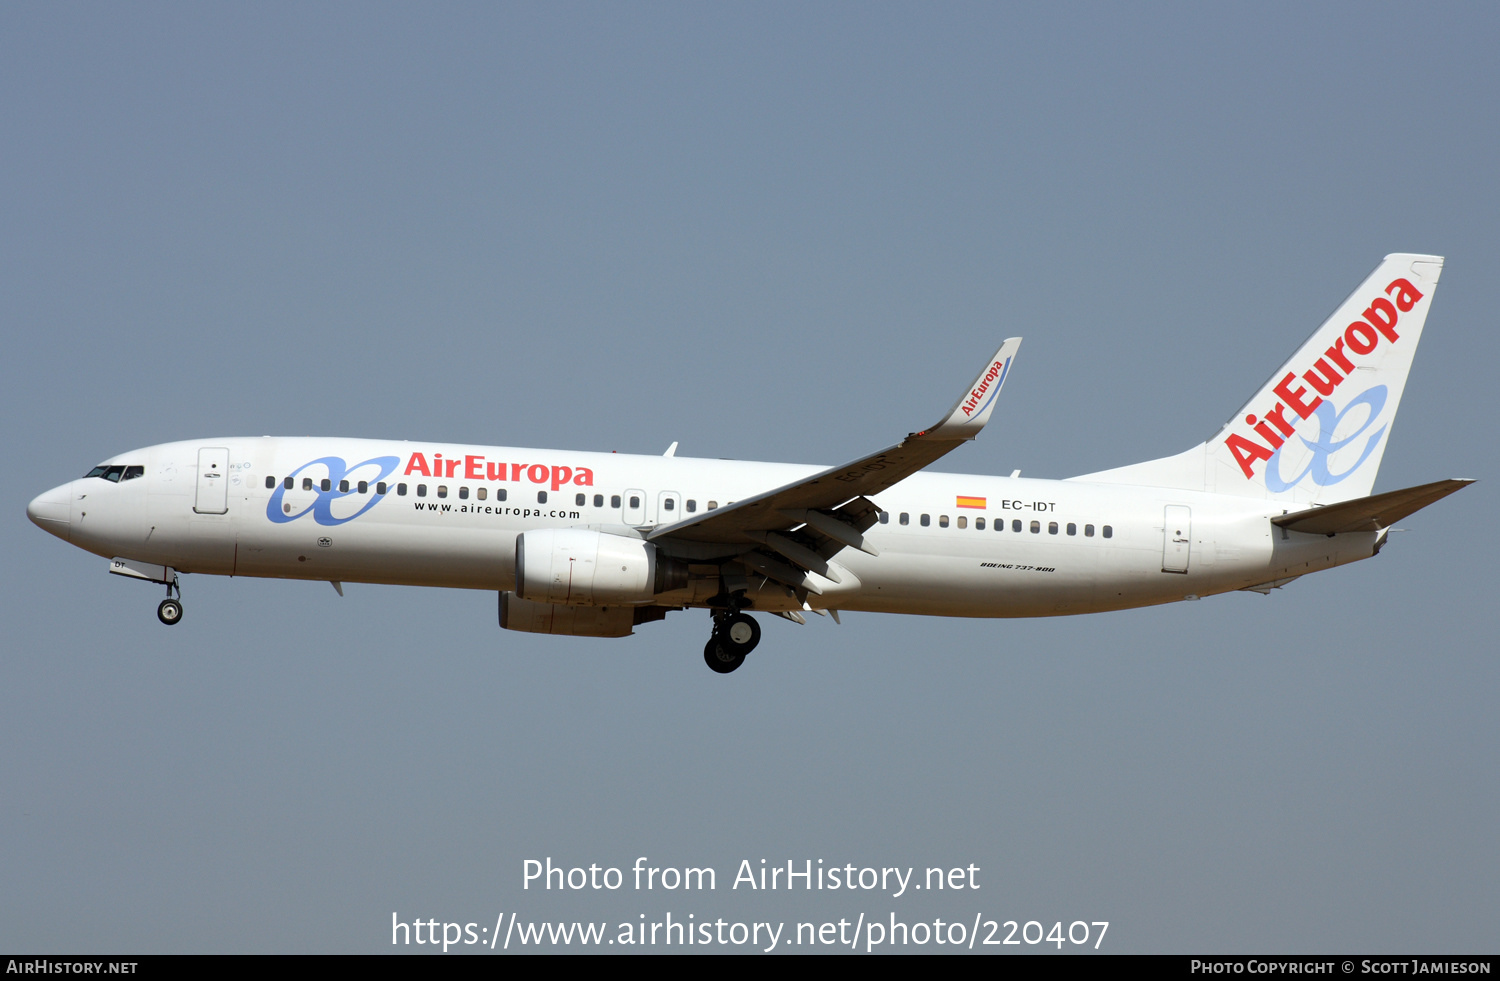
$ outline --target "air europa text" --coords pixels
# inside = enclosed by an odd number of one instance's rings
[[[1282,399],[1258,418],[1253,412],[1244,419],[1265,442],[1236,433],[1229,434],[1225,443],[1247,479],[1254,479],[1253,466],[1257,460],[1268,460],[1296,431],[1296,422],[1286,420],[1285,413],[1288,408],[1303,420],[1310,418],[1315,409],[1357,368],[1350,355],[1365,356],[1374,352],[1382,337],[1391,344],[1400,340],[1396,328],[1400,313],[1408,313],[1424,296],[1406,278],[1397,278],[1385,288],[1386,296],[1376,297],[1363,312],[1363,319],[1350,323],[1340,337],[1301,375],[1316,393],[1299,384],[1296,374],[1288,372],[1273,390]]]
[[[1001,361],[995,361],[984,375],[979,385],[971,391],[969,397],[962,402],[961,409],[966,416],[972,415],[995,379],[1003,374],[1005,366]]]
[[[542,464],[510,463],[486,460],[482,455],[465,455],[459,458],[444,459],[443,454],[434,452],[430,464],[425,454],[419,452],[411,454],[403,475],[418,474],[425,477],[518,482],[525,480],[535,484],[550,484],[553,491],[564,485],[594,486],[594,474],[590,468]]]

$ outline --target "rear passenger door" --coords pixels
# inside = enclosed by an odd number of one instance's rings
[[[1166,506],[1164,524],[1164,548],[1162,566],[1162,571],[1172,573],[1187,573],[1189,568],[1191,533],[1191,512],[1188,506]]]

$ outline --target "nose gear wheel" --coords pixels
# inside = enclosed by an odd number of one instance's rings
[[[174,625],[181,621],[183,614],[183,607],[180,600],[169,598],[160,603],[157,610],[157,615],[160,622],[166,625]]]

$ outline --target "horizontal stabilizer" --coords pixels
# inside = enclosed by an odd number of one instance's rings
[[[1379,531],[1472,483],[1471,479],[1450,479],[1287,514],[1273,518],[1272,523],[1292,531],[1330,535],[1339,533]]]

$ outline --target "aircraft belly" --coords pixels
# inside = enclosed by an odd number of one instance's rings
[[[307,522],[276,525],[251,520],[238,542],[237,575],[501,590],[514,588],[515,531],[511,529],[428,528],[390,523],[351,523],[329,527]]]
[[[911,552],[888,547],[879,558],[861,557],[847,562],[864,583],[859,595],[833,602],[830,597],[820,597],[824,604],[842,609],[973,617],[1024,617],[1088,611],[1092,608],[1098,575],[1095,551],[1089,547],[978,539],[970,542],[943,542],[952,552]]]

